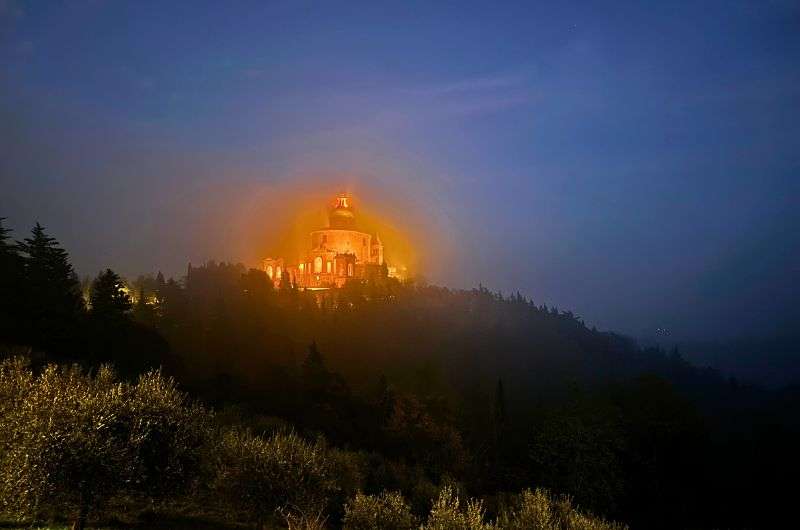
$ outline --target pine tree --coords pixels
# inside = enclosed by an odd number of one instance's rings
[[[49,350],[65,351],[77,346],[75,342],[79,333],[80,320],[84,311],[84,303],[81,294],[79,280],[69,261],[69,256],[56,240],[46,234],[43,228],[38,222],[32,230],[32,235],[16,245],[22,256],[25,294],[23,310],[28,323],[27,332],[31,343]]]
[[[8,234],[12,231],[3,226],[3,221],[7,218],[3,217],[0,217],[0,255],[4,255],[10,252],[16,253],[14,246],[8,243],[9,238]]]
[[[124,284],[121,278],[114,272],[110,269],[107,269],[95,279],[92,285],[90,300],[91,302],[91,314],[96,317],[107,320],[110,319],[114,320],[124,318],[133,306],[130,298],[124,289]]]
[[[24,255],[26,276],[34,291],[34,295],[42,297],[41,301],[58,302],[57,308],[69,313],[82,307],[80,292],[80,284],[71,264],[67,253],[54,238],[47,235],[38,222],[32,230],[32,237],[25,238],[23,242],[18,244],[18,248]]]
[[[506,402],[504,388],[502,379],[498,379],[495,390],[491,426],[491,437],[489,441],[488,462],[491,474],[496,481],[502,482],[502,470],[507,452],[507,438],[503,435],[507,432],[506,425]]]
[[[11,230],[4,227],[3,222],[4,218],[0,218],[0,340],[4,339],[16,343],[20,338],[19,334],[21,326],[19,320],[20,312],[18,307],[22,298],[22,262],[15,245],[9,243],[9,234]]]
[[[12,288],[19,278],[15,276],[19,275],[20,258],[16,246],[9,243],[9,234],[11,230],[4,227],[3,222],[5,218],[0,217],[0,285],[3,288]],[[3,298],[10,299],[10,292],[2,291]]]

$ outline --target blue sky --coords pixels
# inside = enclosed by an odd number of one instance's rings
[[[678,338],[784,334],[797,327],[800,266],[800,9],[796,2],[625,2],[593,3],[351,2],[134,2],[94,1],[28,2],[0,0],[0,213],[20,236],[38,219],[67,246],[80,273],[91,275],[108,265],[130,276],[159,269],[179,275],[189,260],[224,259],[256,264],[262,249],[251,241],[275,207],[270,192],[312,180],[333,188],[351,188],[387,208],[401,227],[433,233],[442,250],[427,252],[426,274],[432,281],[458,287],[482,284],[507,292],[518,290],[540,302],[570,309],[599,326],[644,336],[663,326]]]

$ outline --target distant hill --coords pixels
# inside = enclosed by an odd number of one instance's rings
[[[772,388],[777,388],[793,384],[800,384],[800,336],[774,338],[745,338],[727,341],[696,341],[679,343],[679,347],[687,359],[695,364],[712,366],[731,376],[741,380],[746,380]]]

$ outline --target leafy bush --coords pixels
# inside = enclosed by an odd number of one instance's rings
[[[121,494],[154,495],[166,488],[180,488],[189,480],[199,459],[207,414],[199,406],[190,404],[185,396],[177,390],[174,383],[157,372],[143,376],[136,385],[119,382],[110,367],[101,367],[93,377],[76,366],[68,367],[46,366],[39,375],[34,374],[25,360],[17,358],[0,362],[0,495],[5,509],[19,516],[38,516],[50,510],[74,514],[76,527],[82,529],[90,512],[98,510],[105,502]]]
[[[558,517],[550,497],[544,489],[536,489],[535,491],[525,490],[518,496],[514,506],[500,514],[497,522],[504,528],[510,530],[549,530],[558,528]]]
[[[345,514],[344,510],[346,503],[365,487],[368,462],[367,453],[350,451],[333,448],[329,448],[326,457],[336,484],[335,490],[331,495],[328,514],[333,521],[341,521]]]
[[[96,377],[88,377],[76,367],[62,369],[49,365],[38,377],[34,377],[22,360],[14,360],[0,365],[0,386],[4,397],[11,396],[10,406],[3,407],[0,429],[3,433],[2,460],[0,464],[1,487],[6,508],[19,515],[37,515],[43,510],[54,508],[75,513],[77,526],[83,527],[90,508],[96,508],[123,489],[131,475],[127,438],[122,411],[125,405],[125,393],[122,385],[115,383],[110,369],[101,368]]]
[[[130,389],[126,405],[130,435],[130,445],[136,465],[133,481],[138,491],[152,498],[162,498],[185,491],[200,474],[203,462],[203,449],[209,437],[211,413],[195,402],[190,401],[187,395],[180,391],[173,379],[163,377],[159,371],[141,375],[136,385]]]
[[[308,443],[293,432],[275,434],[267,438],[256,436],[248,431],[235,429],[223,433],[216,449],[216,475],[213,487],[231,507],[245,513],[261,528],[266,521],[280,512],[284,514],[297,514],[308,517],[320,513],[336,489],[329,463],[326,459],[326,448],[322,442]]]
[[[281,510],[286,526],[288,530],[323,530],[328,527],[326,526],[327,518],[320,512],[313,514],[300,514],[285,510]]]
[[[344,529],[349,530],[371,530],[377,528],[389,530],[407,530],[418,527],[416,517],[412,514],[402,495],[398,492],[384,492],[379,495],[365,495],[360,492],[345,506]]]
[[[438,498],[432,507],[425,526],[425,530],[490,530],[496,528],[491,524],[484,521],[485,511],[481,501],[470,499],[463,506],[458,496],[450,485],[446,485],[441,490]]]
[[[466,465],[468,458],[460,433],[450,422],[435,418],[427,406],[413,396],[402,396],[393,400],[391,412],[384,429],[390,455],[397,457],[404,457],[424,468],[431,477],[437,478],[444,474],[462,471]]]
[[[528,457],[538,481],[541,485],[573,496],[581,506],[594,510],[614,511],[624,491],[621,459],[624,449],[624,440],[617,411],[601,403],[581,403],[555,409],[549,413],[534,434],[529,445]]]
[[[498,527],[509,530],[625,530],[627,526],[610,522],[578,512],[573,506],[569,497],[565,496],[552,497],[545,489],[537,489],[533,491],[526,489],[515,499],[514,506],[502,512],[498,518]]]
[[[48,366],[36,373],[23,358],[0,361],[0,507],[20,516],[38,518],[49,513],[74,516],[76,528],[83,529],[90,512],[98,512],[108,501],[127,501],[133,497],[162,498],[191,486],[204,469],[211,471],[211,490],[224,502],[225,511],[244,514],[261,528],[269,521],[281,519],[290,528],[323,529],[329,519],[351,530],[378,528],[405,530],[419,527],[423,530],[623,530],[627,527],[579,512],[567,496],[551,496],[545,489],[524,490],[501,510],[496,521],[487,521],[482,501],[467,498],[462,502],[457,484],[444,480],[422,527],[414,513],[424,514],[438,490],[421,469],[398,465],[379,456],[328,448],[321,439],[311,443],[292,432],[280,431],[265,437],[241,428],[223,427],[219,436],[210,436],[210,414],[177,389],[175,382],[156,371],[144,375],[134,384],[119,382],[110,367],[101,367],[95,375],[73,367]],[[419,507],[415,513],[399,491],[365,496],[361,488],[378,486],[396,482]]]

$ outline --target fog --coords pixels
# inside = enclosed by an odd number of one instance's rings
[[[485,286],[573,311],[592,324],[637,336],[698,339],[785,335],[797,329],[800,250],[798,199],[797,49],[796,11],[780,3],[754,8],[713,3],[700,11],[688,3],[663,12],[629,5],[614,11],[516,8],[488,13],[469,10],[457,22],[438,8],[309,12],[289,5],[250,6],[221,14],[208,5],[187,12],[176,5],[155,14],[144,7],[81,3],[34,6],[9,1],[0,16],[0,190],[0,214],[21,238],[37,220],[65,245],[83,277],[109,266],[129,277],[159,271],[180,277],[188,264],[221,259],[256,267],[265,256],[294,250],[337,192],[353,193],[363,219],[379,232],[392,259],[404,262],[432,282],[453,287]]]

